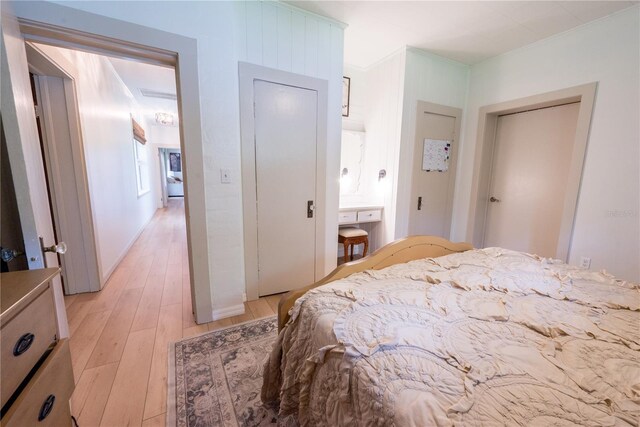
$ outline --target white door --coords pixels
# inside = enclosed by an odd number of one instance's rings
[[[33,97],[30,82],[24,42],[17,20],[4,9],[2,15],[2,35],[1,102],[2,121],[7,143],[7,150],[13,178],[26,255],[29,269],[36,269],[45,267],[39,238],[42,237],[45,245],[55,244],[44,170],[34,109]],[[60,278],[54,281],[54,293],[57,308],[59,333],[62,338],[68,336],[68,328]],[[47,253],[46,264],[50,267],[58,266],[57,254]]]
[[[488,209],[484,240],[484,247],[497,246],[536,254],[547,257],[556,256],[567,182],[580,103],[564,105],[498,117],[496,133]]]
[[[316,222],[313,203],[316,199],[317,91],[257,80],[254,85],[255,141],[258,247],[258,287],[260,296],[283,292],[315,282],[315,259]]]
[[[68,245],[67,253],[61,258],[65,293],[72,294],[83,292],[99,291],[101,287],[99,269],[88,192],[88,186],[84,164],[84,155],[78,141],[73,141],[73,131],[79,136],[80,130],[72,127],[68,108],[71,104],[66,98],[69,94],[65,89],[65,84],[74,84],[70,80],[66,81],[59,77],[38,75],[34,77],[36,100],[39,110],[38,121],[41,132],[46,174],[49,185],[49,193],[53,206],[52,211],[57,238]]]
[[[430,112],[419,106],[416,127],[416,138],[414,150],[412,193],[409,221],[409,235],[430,235],[449,238],[451,223],[451,213],[456,170],[457,142],[456,132],[457,120],[455,116]],[[446,162],[446,170],[431,169],[430,162],[445,152],[449,153],[449,158]],[[447,148],[445,141],[449,144]]]

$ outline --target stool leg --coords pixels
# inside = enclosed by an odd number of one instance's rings
[[[366,256],[368,248],[368,237],[364,242],[363,259]]]
[[[344,261],[346,264],[349,260],[348,259],[348,252],[349,244],[347,240],[346,239],[343,243],[344,249]]]
[[[350,247],[350,260],[353,261],[353,255],[355,244],[351,244]]]

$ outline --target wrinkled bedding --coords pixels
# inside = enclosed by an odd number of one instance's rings
[[[367,270],[309,291],[296,302],[265,367],[262,401],[279,406],[279,425],[438,426],[461,425],[605,426],[638,425],[640,414],[640,284],[618,281],[605,272],[590,272],[553,260],[497,248],[489,248],[395,265],[382,270]]]

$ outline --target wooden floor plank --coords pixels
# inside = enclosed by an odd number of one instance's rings
[[[226,319],[221,319],[216,321],[210,322],[207,324],[209,331],[213,331],[227,327],[232,326],[233,324],[230,319],[231,318],[224,318]]]
[[[233,316],[229,318],[229,319],[233,325],[245,322],[254,319],[253,315],[251,311],[246,302],[244,304],[245,310],[244,314]]]
[[[91,309],[92,312],[97,312],[107,310],[113,310],[127,282],[132,271],[132,267],[118,267],[111,276],[101,291],[94,294],[95,295]]]
[[[174,263],[167,266],[161,303],[162,306],[167,305],[182,303],[182,282],[183,278],[182,273],[182,267],[181,263],[177,264]]]
[[[144,420],[142,424],[142,427],[165,427],[166,423],[166,414],[162,414],[155,417]]]
[[[162,295],[162,291],[164,287],[164,276],[160,275],[150,274],[147,279],[147,282],[143,291],[141,299],[131,327],[131,331],[136,331],[151,328],[155,328],[157,325]]]
[[[153,257],[142,257],[133,268],[133,270],[126,285],[126,289],[138,288],[142,288],[145,286],[147,278],[150,272],[153,261]]]
[[[80,378],[83,371],[110,315],[112,311],[99,311],[101,312],[87,314],[82,323],[70,338],[69,343],[74,374],[76,381]]]
[[[208,324],[200,324],[202,325],[197,325],[186,328],[183,329],[183,331],[182,338],[188,338],[199,335],[201,334],[209,331],[208,326]]]
[[[82,300],[76,299],[74,303],[67,310],[67,316],[70,336],[73,336],[79,327],[83,322],[87,314],[93,310],[91,310],[93,301],[87,300]]]
[[[68,297],[65,297],[65,308],[68,310],[77,297],[77,294],[73,295],[69,295]]]
[[[155,329],[140,330],[130,334],[123,353],[104,412],[100,426],[137,426],[142,424],[147,385],[154,347]]]
[[[276,295],[271,295],[264,298],[270,306],[276,315],[278,312],[278,306],[279,302],[283,296],[285,294],[274,294]]]
[[[275,312],[264,298],[252,301],[248,301],[246,304],[251,312],[254,318],[256,319],[269,316],[274,316]]]
[[[76,414],[79,426],[97,426],[99,425],[114,381],[118,366],[117,362],[90,369],[85,369],[74,391],[71,401],[72,413]]]
[[[166,412],[167,383],[168,349],[169,343],[180,340],[182,336],[182,309],[181,304],[174,304],[172,305],[162,306],[160,310],[160,316],[156,333],[153,353],[153,357],[146,396],[146,401],[144,411],[144,419],[150,418]]]
[[[142,288],[124,290],[115,308],[111,314],[86,366],[86,368],[91,368],[119,361],[123,351],[130,331],[131,325],[139,303],[143,290]]]

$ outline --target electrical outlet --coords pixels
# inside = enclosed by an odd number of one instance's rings
[[[232,183],[232,178],[230,169],[220,169],[221,179],[221,183],[225,184],[226,183]]]
[[[589,269],[590,268],[591,260],[590,258],[586,257],[582,257],[581,260],[580,267],[585,269]]]

